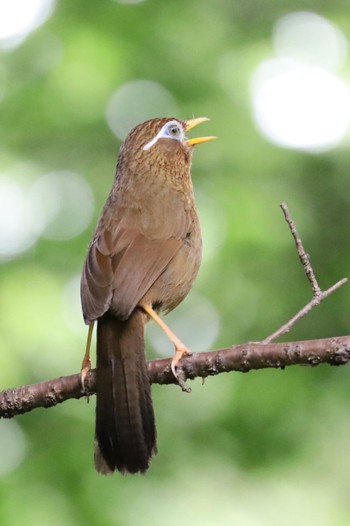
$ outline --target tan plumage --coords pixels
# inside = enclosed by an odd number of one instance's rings
[[[193,145],[182,136],[175,138],[166,136],[174,122],[184,132],[187,126],[186,122],[170,118],[150,120],[135,127],[130,133],[122,146],[118,160],[116,178],[98,224],[86,258],[81,281],[81,294],[84,319],[88,325],[98,319],[97,342],[97,392],[95,464],[98,472],[109,473],[117,469],[123,472],[144,472],[148,467],[150,458],[157,448],[153,409],[144,353],[144,325],[148,318],[141,306],[146,305],[157,311],[169,311],[181,302],[189,291],[198,271],[201,258],[201,240],[199,223],[195,207],[190,171]]]

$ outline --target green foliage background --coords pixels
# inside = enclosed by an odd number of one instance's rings
[[[169,2],[153,0],[131,6],[105,0],[98,2],[61,0],[52,18],[14,51],[0,54],[0,65],[6,76],[6,94],[0,105],[0,169],[5,172],[16,164],[31,163],[33,173],[20,175],[24,180],[55,170],[73,170],[83,176],[92,187],[96,202],[94,217],[88,229],[74,239],[63,242],[40,239],[36,245],[16,259],[3,263],[0,269],[0,378],[2,388],[25,384],[76,372],[82,359],[86,332],[81,319],[72,312],[75,329],[62,308],[62,293],[67,282],[80,273],[88,241],[111,185],[119,143],[106,124],[105,109],[108,99],[119,86],[133,79],[150,79],[164,85],[176,99],[182,119],[206,114],[212,120],[199,131],[219,136],[219,141],[198,148],[194,156],[193,177],[204,229],[204,243],[216,246],[204,263],[193,294],[212,303],[220,320],[220,331],[213,348],[264,338],[310,299],[310,290],[298,261],[292,241],[278,205],[287,200],[323,288],[348,274],[350,256],[349,149],[345,146],[317,156],[279,148],[261,138],[252,121],[249,85],[253,69],[271,53],[271,29],[280,16],[306,7],[336,22],[347,36],[350,32],[347,1],[303,1],[202,0]],[[71,401],[49,410],[39,410],[11,421],[0,421],[0,467],[12,455],[19,455],[18,465],[0,477],[0,523],[8,525],[173,525],[177,524],[300,525],[336,526],[350,524],[349,369],[322,367],[312,369],[296,367],[286,370],[224,375],[192,384],[192,395],[184,395],[178,388],[154,386],[153,391],[157,417],[159,452],[146,476],[99,478],[93,468],[94,401]],[[301,322],[288,337],[294,340],[349,334],[350,293],[345,286]],[[55,44],[62,52],[50,67],[43,67]],[[155,357],[150,336],[148,356]],[[191,299],[177,310],[191,308]]]

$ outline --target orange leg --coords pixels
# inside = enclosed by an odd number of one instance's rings
[[[192,353],[164,322],[156,312],[152,308],[150,305],[142,305],[143,310],[158,324],[168,337],[175,347],[175,355],[171,363],[171,368],[174,375],[177,379],[176,368],[181,359],[185,356],[193,354]]]
[[[90,350],[92,338],[94,323],[92,323],[89,327],[85,353],[82,363],[80,375],[80,379],[83,391],[85,389],[84,384],[86,377],[88,373],[91,369]]]

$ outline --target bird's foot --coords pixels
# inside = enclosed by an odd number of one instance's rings
[[[80,374],[80,381],[82,389],[85,393],[86,389],[85,383],[88,373],[90,372],[91,368],[91,362],[90,358],[88,358],[84,357],[84,359],[82,363]]]
[[[85,383],[87,376],[91,369],[90,350],[91,343],[93,331],[94,323],[91,323],[89,326],[88,335],[85,353],[84,356],[81,367],[80,376],[80,381],[82,389],[82,391],[86,393],[87,395],[87,399],[89,402],[89,397],[87,391]]]
[[[177,368],[179,363],[182,359],[183,357],[192,355],[192,351],[191,351],[185,347],[177,347],[175,351],[175,355],[172,360],[171,363],[171,369],[176,379],[178,379],[176,368]]]
[[[190,393],[191,392],[191,388],[187,386],[186,381],[186,377],[184,372],[180,364],[183,357],[192,355],[192,352],[184,346],[176,347],[175,355],[171,362],[171,369],[173,374],[182,390],[182,391]]]

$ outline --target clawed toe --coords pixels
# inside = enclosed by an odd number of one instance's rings
[[[177,348],[175,352],[175,355],[171,362],[171,369],[174,376],[178,381],[178,376],[176,372],[176,369],[179,363],[182,359],[183,357],[192,355],[192,353],[189,349],[185,348]]]

